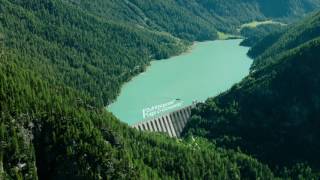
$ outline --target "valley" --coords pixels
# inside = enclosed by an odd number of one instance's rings
[[[206,179],[317,180],[320,176],[319,138],[320,92],[319,50],[320,46],[320,0],[150,0],[26,0],[0,0],[0,180],[53,180],[156,179]],[[202,101],[189,107],[183,118],[184,124],[174,122],[173,129],[165,129],[169,134],[143,131],[128,126],[146,117],[151,117],[162,111],[190,105],[194,99]],[[163,129],[160,122],[150,130]],[[284,22],[286,26],[272,22]],[[195,46],[188,51],[195,41]],[[243,40],[236,39],[241,36]]]

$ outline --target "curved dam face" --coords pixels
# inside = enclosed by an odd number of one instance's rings
[[[249,72],[252,61],[246,54],[250,48],[239,46],[241,40],[220,40],[218,41],[212,41],[197,43],[193,46],[192,50],[179,56],[173,57],[167,60],[155,61],[151,62],[151,66],[147,68],[146,72],[139,75],[123,86],[121,93],[117,100],[107,108],[110,111],[122,121],[141,130],[165,132],[174,137],[178,137],[191,113],[185,113],[180,114],[180,110],[192,107],[193,101],[203,101],[210,97],[216,96],[232,87],[232,85],[242,80]],[[173,112],[179,112],[178,114]]]
[[[171,137],[180,137],[181,134],[184,128],[188,121],[191,114],[191,109],[196,105],[194,104],[183,108],[151,119],[137,123],[131,126],[135,128],[142,131],[157,132],[165,133],[169,135]]]

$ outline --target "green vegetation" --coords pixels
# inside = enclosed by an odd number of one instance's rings
[[[285,31],[287,28],[288,27],[280,24],[263,24],[254,28],[248,27],[242,28],[240,32],[243,37],[245,37],[247,38],[243,41],[242,41],[241,45],[246,46],[254,46],[264,39],[269,41],[273,38],[269,38],[273,35]],[[270,37],[266,38],[264,38],[268,35]]]
[[[183,140],[175,140],[161,134],[143,133],[130,128],[105,111],[104,106],[112,102],[119,92],[121,85],[138,73],[142,72],[152,59],[161,59],[184,52],[193,40],[217,39],[217,31],[232,33],[243,23],[255,20],[262,20],[269,17],[254,4],[261,1],[239,2],[235,0],[225,1],[216,0],[208,1],[195,0],[191,1],[179,0],[162,1],[138,0],[123,1],[45,0],[0,0],[0,153],[0,179],[194,179],[274,179],[274,173],[264,164],[238,150],[228,150],[219,147],[217,143],[198,138],[187,138]],[[303,165],[299,164],[291,170],[283,171],[282,177],[302,176],[307,178],[311,170]],[[290,13],[272,16],[279,18],[287,18],[299,8],[290,8]],[[302,8],[301,12],[313,10],[311,8]],[[311,2],[306,0],[303,4]]]
[[[244,152],[252,155],[263,162],[268,164],[275,171],[280,174],[288,170],[284,167],[293,167],[293,171],[299,169],[303,172],[308,172],[305,179],[315,179],[319,175],[320,163],[320,157],[318,153],[320,146],[318,139],[320,138],[319,130],[320,124],[319,120],[320,114],[320,74],[319,70],[320,34],[316,35],[319,29],[320,14],[316,14],[292,27],[288,30],[279,34],[283,34],[272,43],[258,44],[256,46],[267,46],[267,50],[258,56],[258,60],[265,63],[258,62],[249,76],[226,92],[215,98],[211,98],[204,103],[197,106],[193,113],[192,119],[185,131],[185,136],[190,135],[204,137],[214,142],[219,146],[229,149],[240,149]]]
[[[94,0],[90,1],[82,0],[63,0],[87,12],[103,19],[107,19],[114,22],[128,23],[133,26],[150,29],[162,32],[169,32],[175,36],[184,39],[201,41],[202,40],[215,39],[217,30],[223,32],[234,34],[237,33],[237,29],[242,25],[249,22],[274,22],[266,20],[277,19],[281,21],[291,21],[319,7],[320,3],[318,0],[297,0],[299,1],[287,0],[281,1],[280,3],[276,0],[269,1],[261,0],[249,0],[245,1],[231,0],[224,1],[218,0],[168,0],[164,1],[160,0],[140,0],[118,1],[108,1]]]
[[[221,40],[236,39],[242,38],[242,37],[238,35],[234,35],[221,32],[218,32],[218,38],[217,39]]]
[[[319,19],[320,13],[318,12],[298,23],[293,25],[288,31],[282,31],[274,33],[265,37],[258,43],[252,47],[248,54],[256,59],[252,69],[257,69],[274,62],[275,57],[289,49],[292,49],[315,38],[319,37],[320,33],[320,24]]]
[[[266,17],[269,17],[273,19],[283,18],[288,20],[289,21],[293,21],[289,19],[293,19],[296,17],[300,17],[307,12],[309,12],[316,9],[320,7],[319,5],[319,1],[317,0],[280,0],[282,1],[276,0],[267,0],[269,1],[261,0],[252,0],[250,1],[254,1],[259,4],[260,10]]]
[[[264,178],[268,179],[273,178],[273,174],[267,166],[260,163],[256,160],[240,152],[230,151],[219,148],[201,139],[192,139],[180,141],[158,134],[138,132],[121,123],[103,109],[94,108],[90,105],[92,100],[91,98],[81,95],[75,90],[62,86],[58,83],[50,83],[34,72],[21,67],[19,63],[30,59],[16,55],[10,50],[1,46],[0,71],[0,104],[1,110],[0,123],[1,152],[0,150],[1,179],[117,179],[175,179],[179,178],[188,179],[195,177],[202,179],[237,179],[241,177]]]
[[[20,54],[30,57],[30,60],[21,62],[24,67],[36,71],[50,81],[58,81],[67,86],[78,89],[96,98],[95,102],[101,106],[106,104],[116,97],[120,89],[120,85],[127,81],[134,75],[142,71],[149,62],[151,58],[160,59],[165,58],[179,53],[185,50],[188,43],[168,35],[156,33],[148,30],[133,28],[124,25],[111,23],[86,14],[79,10],[59,1],[29,1],[23,3],[19,1],[3,1],[1,4],[3,15],[1,19],[1,31],[4,35],[3,40],[4,45],[14,50],[16,54]]]
[[[114,178],[118,179],[165,178],[175,178],[179,177],[188,179],[193,177],[206,178],[222,178],[227,179],[235,177],[240,177],[244,174],[256,177],[272,177],[272,173],[266,166],[261,164],[254,159],[239,152],[222,150],[201,140],[178,141],[162,135],[141,133],[122,124],[107,112],[89,107],[87,103],[90,99],[79,95],[71,89],[49,83],[33,73],[18,66],[15,61],[20,59],[2,47],[0,48],[6,51],[1,53],[0,80],[1,118],[0,134],[1,140],[1,163],[2,167],[1,178],[26,179],[64,179],[68,178],[77,179],[107,179]]]

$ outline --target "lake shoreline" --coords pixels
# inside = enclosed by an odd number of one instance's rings
[[[170,59],[174,57],[186,55],[192,52],[197,44],[202,43],[218,41],[222,41],[237,40],[244,40],[243,37],[234,35],[231,36],[233,37],[229,37],[225,39],[218,39],[220,38],[213,40],[197,41],[193,41],[186,49],[186,50],[181,52],[176,55],[169,56],[168,58],[156,60],[154,59],[150,60],[150,62],[161,61],[169,60]],[[150,63],[146,66],[146,67],[150,66]]]
[[[145,71],[135,76],[129,81],[122,86],[120,95],[113,104],[106,108],[124,122],[130,125],[143,120],[141,113],[142,109],[166,102],[175,99],[180,99],[184,102],[183,106],[187,106],[195,100],[201,101],[225,91],[232,87],[235,83],[240,82],[243,78],[249,74],[249,70],[252,62],[247,55],[248,48],[240,46],[241,39],[231,40],[219,40],[200,42],[195,42],[183,53],[178,57],[174,56],[163,60],[154,60],[146,67]]]
[[[116,97],[116,98],[112,100],[109,104],[104,107],[106,108],[107,110],[109,106],[117,101],[117,99],[121,93],[124,86],[131,81],[136,77],[146,72],[148,68],[152,65],[151,63],[153,62],[170,60],[172,58],[180,56],[186,55],[192,52],[198,43],[212,42],[215,41],[221,41],[236,40],[238,39],[245,40],[239,36],[233,36],[226,39],[218,39],[220,38],[213,40],[197,41],[193,41],[190,46],[188,44],[186,50],[182,51],[179,53],[175,55],[170,56],[164,59],[160,59],[158,60],[154,59],[150,59],[149,63],[144,66],[143,67],[143,71],[140,72],[131,77],[130,79],[122,84],[120,88],[121,88],[119,93]]]

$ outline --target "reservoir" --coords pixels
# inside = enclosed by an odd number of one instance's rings
[[[210,97],[215,96],[231,88],[233,84],[241,81],[249,72],[252,61],[246,54],[250,48],[239,45],[242,40],[221,40],[195,43],[190,51],[181,55],[164,60],[156,61],[152,61],[146,72],[142,73],[134,78],[123,86],[120,95],[114,103],[106,108],[122,121],[131,125],[143,120],[181,108],[190,105],[195,101],[203,101]]]

